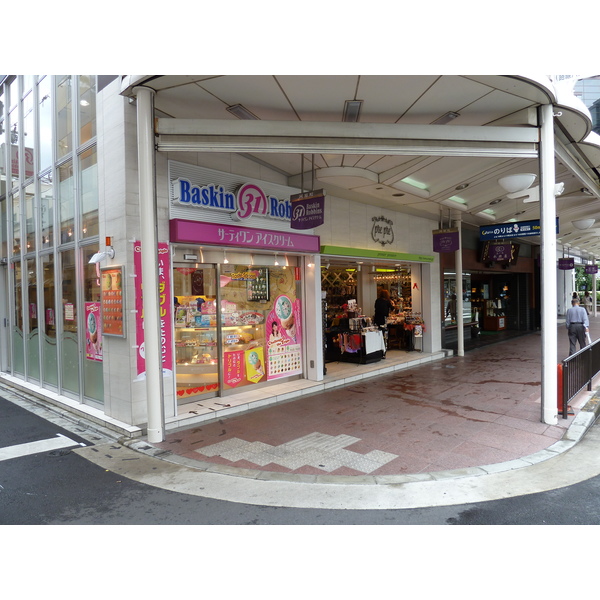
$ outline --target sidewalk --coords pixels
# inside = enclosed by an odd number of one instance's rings
[[[312,392],[308,382],[302,381],[304,395],[299,398],[169,432],[164,443],[149,445],[138,440],[127,444],[133,448],[152,450],[155,455],[199,469],[214,472],[292,481],[366,481],[375,478],[392,480],[397,476],[423,477],[435,473],[437,479],[488,465],[487,472],[540,461],[540,453],[552,447],[557,451],[571,446],[560,442],[573,422],[578,429],[578,414],[594,394],[583,390],[571,403],[575,414],[564,420],[560,414],[556,426],[541,423],[541,333],[532,333],[470,351],[463,357],[419,357],[431,361],[406,368],[402,361],[415,360],[420,353],[388,353],[388,358],[374,367],[391,371],[371,378],[360,377],[353,381],[349,371],[354,365],[328,365],[329,389]],[[558,363],[568,355],[568,341],[564,321],[558,324]],[[592,339],[600,337],[600,316],[589,320]],[[581,414],[582,422],[590,424],[595,415]],[[347,385],[334,387],[336,378]],[[537,454],[537,458],[522,460]]]

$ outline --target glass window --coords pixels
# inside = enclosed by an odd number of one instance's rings
[[[33,252],[36,248],[35,227],[34,208],[35,192],[35,188],[34,184],[31,184],[25,188],[24,199],[24,213],[26,233],[26,246],[25,253]]]
[[[95,147],[88,150],[81,155],[79,163],[80,171],[81,193],[81,223],[82,228],[81,237],[86,238],[99,235],[98,210],[98,185],[97,162],[97,152]]]
[[[83,144],[96,136],[96,75],[81,75],[79,78],[79,129],[79,145]]]
[[[12,343],[13,341],[13,367],[15,372],[24,375],[24,352],[23,311],[22,288],[22,275],[21,262],[18,261],[14,263],[14,290],[15,294],[13,330]]]
[[[52,89],[50,76],[47,76],[41,80],[38,86],[38,98],[39,138],[39,171],[44,171],[52,165],[52,146],[53,142],[52,127],[52,108],[51,97]]]
[[[102,341],[102,331],[100,315],[101,302],[101,292],[98,263],[89,265],[89,260],[94,253],[98,252],[99,248],[98,244],[94,244],[83,249],[84,280],[83,284],[84,294],[84,303],[85,349],[83,369],[84,397],[103,402],[104,391],[102,362],[103,358]]]
[[[27,342],[27,352],[28,360],[27,364],[28,372],[28,379],[32,379],[39,382],[40,377],[39,346],[39,327],[37,293],[37,285],[36,262],[34,258],[31,258],[26,261],[27,271],[27,277],[28,295],[27,299],[28,305],[27,315],[29,324]]]
[[[79,382],[79,352],[78,337],[76,292],[77,282],[74,249],[60,253],[61,264],[62,318],[61,360],[62,366],[62,389],[78,394],[80,389]]]
[[[7,126],[8,128],[8,139],[10,146],[10,154],[9,161],[11,172],[11,181],[10,188],[18,184],[19,176],[20,162],[18,148],[19,135],[18,116],[18,109],[14,108],[9,114]]]
[[[57,127],[57,157],[60,158],[66,155],[72,151],[72,95],[71,91],[72,83],[72,76],[57,76],[56,102],[57,120],[56,129]]]
[[[8,246],[6,237],[8,216],[7,213],[7,202],[6,197],[2,197],[4,198],[0,198],[0,257],[4,258],[8,256]]]
[[[40,324],[42,331],[42,353],[43,375],[44,383],[49,385],[54,388],[58,388],[58,370],[57,355],[56,322],[55,281],[54,258],[54,254],[46,255],[41,258],[43,278],[43,303],[44,317]]]
[[[51,248],[54,242],[53,228],[54,218],[54,195],[52,181],[50,174],[40,178],[40,209],[41,233],[40,248]]]
[[[4,92],[4,88],[0,85],[0,196],[6,193],[6,186],[5,179],[6,181],[5,159],[4,161],[5,153],[4,151],[5,147],[5,125],[6,127],[5,118],[4,103],[5,99]]]
[[[68,243],[74,240],[73,236],[74,232],[74,209],[75,209],[73,165],[71,160],[58,168],[59,178],[58,186],[59,212],[61,243]]]
[[[20,255],[21,247],[21,208],[19,194],[20,193],[16,192],[12,195],[12,222],[13,244],[13,255]]]

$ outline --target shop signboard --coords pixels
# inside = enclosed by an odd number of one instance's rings
[[[561,270],[570,270],[574,268],[574,258],[559,258],[558,261],[558,269]]]
[[[158,266],[159,278],[158,283],[159,291],[161,351],[163,371],[164,376],[173,376],[173,341],[171,304],[172,300],[170,275],[171,271],[169,245],[165,243],[158,243]],[[146,374],[145,359],[144,328],[142,267],[141,260],[141,242],[135,241],[134,247],[135,291],[136,323],[136,344],[138,348],[137,359],[137,380],[144,379]]]
[[[480,227],[480,240],[484,241],[489,240],[504,239],[518,237],[540,236],[541,230],[540,220],[530,220],[520,222],[496,224]],[[556,233],[559,234],[559,221],[557,216],[556,221]]]
[[[449,229],[433,230],[433,251],[439,253],[448,253],[457,251],[460,247],[460,243],[459,232],[457,228],[451,228]]]
[[[324,206],[325,198],[323,189],[306,194],[300,194],[291,196],[291,219],[290,224],[292,229],[311,229],[319,226],[324,223]]]
[[[202,243],[223,246],[269,249],[275,251],[289,251],[315,253],[319,253],[320,247],[320,236],[262,229],[185,220],[181,219],[172,219],[170,223],[170,237],[172,243],[178,243],[197,244]]]

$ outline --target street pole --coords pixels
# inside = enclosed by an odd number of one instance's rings
[[[143,293],[143,318],[148,424],[147,429],[148,441],[152,443],[164,442],[164,403],[160,325],[159,280],[158,273],[158,244],[155,184],[154,131],[154,91],[145,87],[134,88],[137,98],[137,130],[139,193],[141,236],[140,234]]]
[[[541,421],[547,424],[557,424],[557,400],[558,396],[557,357],[557,322],[556,299],[557,282],[556,267],[556,224],[555,171],[553,109],[552,104],[545,104],[539,108],[540,134],[539,160],[540,182],[541,268],[541,332],[542,352]]]

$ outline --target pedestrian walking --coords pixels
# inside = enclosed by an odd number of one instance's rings
[[[593,310],[593,303],[592,298],[589,292],[590,291],[586,291],[584,295],[583,301],[584,307],[588,315],[592,314]]]
[[[572,307],[567,310],[566,317],[566,326],[568,331],[569,345],[569,356],[575,353],[577,342],[582,350],[586,345],[585,334],[589,332],[589,321],[587,311],[579,305],[579,298],[572,298]]]

